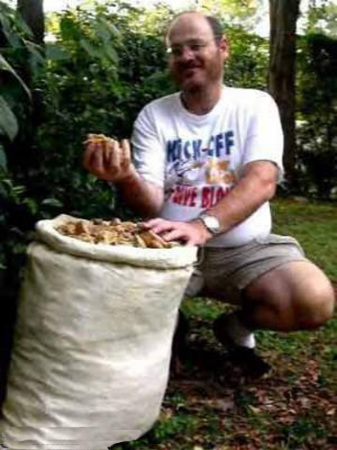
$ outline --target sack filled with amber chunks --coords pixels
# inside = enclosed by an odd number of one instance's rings
[[[68,449],[76,447],[95,450],[108,447],[119,442],[137,439],[152,427],[159,414],[168,379],[172,340],[179,306],[196,260],[196,248],[191,246],[167,245],[156,235],[146,232],[137,224],[114,221],[86,221],[63,215],[55,219],[38,222],[36,229],[37,240],[28,247],[28,260],[20,296],[17,325],[1,428],[3,443],[11,449]]]

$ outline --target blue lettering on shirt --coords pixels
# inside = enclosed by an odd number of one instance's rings
[[[167,144],[167,161],[169,162],[173,162],[180,158],[181,150],[181,139],[175,139],[177,140],[168,141]]]
[[[221,134],[216,135],[215,140],[215,155],[216,157],[220,157],[221,155],[221,151],[224,147],[224,141],[223,143],[224,133],[219,133]]]
[[[201,139],[197,139],[199,140],[194,140],[192,141],[193,153],[193,159],[195,160],[199,160],[201,156],[201,147],[202,143]]]
[[[191,153],[188,151],[190,150],[188,150],[191,145],[191,142],[190,141],[186,141],[183,146],[183,152],[185,159],[191,159],[192,157]]]
[[[167,141],[167,162],[173,163],[178,160],[192,160],[197,161],[201,159],[201,152],[207,152],[207,156],[216,156],[218,159],[225,155],[227,156],[231,154],[232,148],[235,144],[234,139],[234,133],[231,129],[230,131],[219,133],[210,137],[208,148],[202,149],[202,139],[181,141],[183,140],[181,138]]]
[[[229,131],[223,134],[225,134],[225,141],[226,151],[226,155],[230,155],[231,153],[231,147],[234,146],[234,135],[233,131]]]

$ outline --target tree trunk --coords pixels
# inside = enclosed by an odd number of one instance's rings
[[[295,159],[296,155],[295,142],[295,86],[296,64],[296,24],[299,13],[299,8],[300,0],[269,0],[270,10],[270,50],[269,73],[269,90],[279,106],[281,119],[285,138],[284,153],[284,164],[288,179],[290,183],[295,183]]]
[[[38,44],[43,44],[44,40],[44,21],[43,4],[43,0],[17,0],[17,7],[18,11],[32,31],[34,37],[34,41]]]

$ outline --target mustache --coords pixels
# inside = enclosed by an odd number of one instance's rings
[[[180,62],[177,67],[178,67],[179,70],[185,70],[190,69],[203,67],[202,66],[200,63],[190,62],[186,61],[188,62]]]

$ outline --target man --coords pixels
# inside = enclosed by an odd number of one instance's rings
[[[181,92],[153,101],[141,111],[134,126],[132,163],[128,141],[114,142],[105,155],[99,145],[88,146],[84,159],[84,166],[99,178],[114,182],[120,190],[126,202],[146,217],[155,217],[145,224],[168,240],[181,240],[189,244],[200,246],[200,260],[186,293],[190,295],[202,294],[240,305],[238,311],[230,315],[222,315],[214,322],[215,337],[235,351],[243,351],[247,358],[252,355],[255,344],[254,330],[265,329],[285,332],[314,329],[325,323],[333,314],[334,296],[332,286],[320,269],[306,259],[301,248],[294,238],[270,235],[271,221],[268,201],[274,196],[277,182],[282,175],[282,134],[278,112],[275,103],[267,93],[254,90],[229,88],[223,85],[223,67],[229,53],[228,44],[217,21],[198,12],[185,12],[176,17],[170,25],[166,38],[170,72]]]

